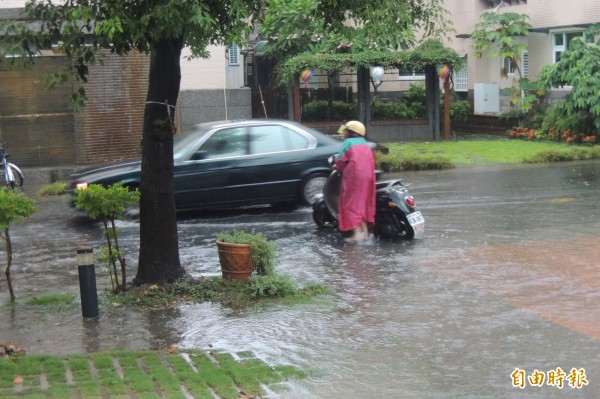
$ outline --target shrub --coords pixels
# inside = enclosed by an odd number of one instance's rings
[[[532,141],[539,140],[541,137],[541,133],[538,131],[524,127],[519,126],[514,128],[507,131],[506,136],[511,139],[519,139],[523,140]]]
[[[411,114],[413,118],[425,118],[427,109],[425,103],[421,103],[415,102],[410,104],[409,103],[410,114]]]
[[[375,99],[372,104],[372,118],[378,120],[416,119],[425,117],[427,112],[425,87],[424,84],[418,83],[410,86],[408,90],[404,92],[402,101],[388,101]]]
[[[471,103],[467,100],[452,100],[450,103],[450,115],[451,123],[464,122],[468,120],[468,116],[470,112],[471,108]],[[441,123],[443,123],[444,117],[444,102],[443,99],[440,103],[441,113],[440,111],[441,119]]]
[[[50,196],[61,195],[65,193],[68,188],[69,184],[63,181],[59,181],[45,185],[38,190],[37,194],[41,196]]]
[[[528,158],[524,159],[523,163],[538,163],[555,162],[570,161],[575,160],[574,156],[571,152],[563,150],[557,149],[555,150],[546,150],[538,153]]]
[[[407,157],[397,153],[389,153],[378,156],[378,168],[382,169],[384,172],[388,172],[414,170],[434,170],[451,169],[456,166],[448,159],[442,156],[416,156],[412,155]]]
[[[327,100],[315,100],[307,103],[303,105],[302,114],[302,121],[307,122],[330,121],[328,120],[336,121],[357,119],[358,113],[357,107],[354,104],[341,101],[333,101],[331,105],[331,111]]]
[[[575,144],[594,145],[599,141],[596,135],[586,135],[583,133],[578,133],[568,128],[562,132],[558,131],[553,128],[548,129],[548,131],[536,130],[520,126],[509,130],[506,132],[506,136],[511,139],[520,139],[529,141],[544,140],[562,142],[570,144]]]
[[[126,272],[125,259],[120,250],[118,239],[119,232],[115,224],[115,220],[122,218],[125,212],[127,206],[138,204],[140,195],[137,190],[131,191],[120,183],[116,183],[107,188],[97,184],[92,184],[86,189],[80,189],[76,191],[75,204],[76,208],[83,210],[87,213],[89,217],[95,220],[99,220],[103,223],[105,236],[107,240],[107,244],[106,248],[101,248],[101,254],[103,254],[103,258],[108,260],[109,266],[108,268],[111,274],[111,282],[116,283],[115,291],[120,289],[123,292],[126,288]],[[117,259],[121,267],[121,284],[119,282],[116,264]]]
[[[424,104],[426,103],[426,96],[425,85],[422,83],[416,83],[411,85],[409,89],[404,93],[403,97],[403,101],[409,104],[417,103]]]
[[[287,276],[272,274],[271,275],[259,277],[251,277],[248,282],[247,289],[247,293],[251,298],[274,297],[284,297],[293,295],[298,292],[298,288],[294,282]]]
[[[575,132],[580,132],[587,136],[588,135],[595,135],[595,131],[593,125],[591,117],[590,117],[583,113],[578,113],[567,115],[557,106],[549,107],[544,117],[541,128],[543,131],[548,132],[552,129],[556,132],[564,132],[569,129]],[[565,141],[557,137],[558,141]]]
[[[10,224],[23,221],[29,217],[37,210],[34,204],[35,202],[19,191],[10,190],[5,187],[0,187],[0,235],[3,239],[5,243],[6,261],[6,267],[3,269],[6,276],[11,302],[15,302],[15,297],[10,274],[13,254],[10,232]]]
[[[508,120],[513,119],[519,119],[519,126],[528,128],[532,129],[541,130],[542,128],[543,121],[546,116],[547,111],[548,107],[542,105],[542,104],[538,104],[525,113],[520,109],[515,109],[502,113],[501,118]]]
[[[372,115],[373,119],[384,120],[407,119],[411,119],[415,118],[414,112],[411,107],[406,104],[402,102],[390,102],[379,100],[375,100],[372,105]]]

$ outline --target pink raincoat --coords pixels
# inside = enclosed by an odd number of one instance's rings
[[[338,226],[341,231],[349,231],[359,226],[362,222],[366,222],[370,228],[374,223],[376,205],[375,200],[375,167],[372,149],[366,144],[354,144],[350,146],[336,162],[336,168],[341,172],[342,176],[338,208]]]

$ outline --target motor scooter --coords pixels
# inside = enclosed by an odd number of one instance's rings
[[[376,181],[376,206],[375,221],[372,232],[376,238],[392,239],[401,238],[406,239],[423,238],[425,229],[425,220],[421,212],[417,210],[414,199],[400,179],[392,179],[394,180]],[[317,226],[337,228],[339,194],[342,177],[340,172],[334,169],[330,174],[323,188],[323,192],[312,205],[313,211],[313,219]],[[330,166],[334,164],[334,156],[329,159]],[[382,172],[377,172],[379,176]]]

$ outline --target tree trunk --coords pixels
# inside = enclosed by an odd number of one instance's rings
[[[11,278],[10,271],[12,263],[13,252],[12,251],[12,246],[10,237],[9,228],[7,227],[4,232],[4,237],[6,245],[6,253],[7,265],[5,269],[5,274],[7,281],[9,291],[10,295],[10,302],[13,303],[15,302],[15,296]]]
[[[140,194],[140,247],[138,268],[134,283],[139,284],[161,284],[174,281],[187,274],[180,263],[173,183],[174,164],[173,159],[173,143],[175,108],[178,97],[181,77],[180,62],[181,51],[184,43],[183,37],[166,39],[157,43],[151,57],[147,98],[144,116]]]

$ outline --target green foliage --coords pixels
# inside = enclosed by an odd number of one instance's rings
[[[298,290],[297,286],[289,277],[276,274],[272,274],[270,275],[257,278],[255,277],[251,277],[248,282],[247,289],[248,293],[251,298],[274,297],[282,297],[294,295]]]
[[[524,163],[536,163],[559,162],[579,160],[599,159],[600,155],[600,151],[591,148],[583,147],[578,148],[557,148],[540,151],[528,157],[523,160]]]
[[[86,189],[81,189],[76,191],[75,204],[76,208],[85,211],[89,217],[95,220],[113,220],[122,218],[128,205],[136,205],[139,201],[139,191],[131,191],[121,183],[117,183],[107,188],[97,184],[92,184]]]
[[[425,118],[427,109],[426,105],[425,84],[417,83],[411,85],[409,89],[403,93],[402,101],[390,101],[375,99],[371,106],[373,119],[380,120],[409,119]]]
[[[190,303],[213,302],[239,307],[255,304],[257,299],[280,299],[285,298],[293,304],[294,299],[303,299],[326,295],[331,295],[331,291],[320,285],[312,285],[300,288],[288,277],[274,273],[269,275],[254,275],[247,281],[224,279],[220,277],[204,277],[198,280],[182,279],[170,284],[137,287],[133,287],[125,292],[119,292],[100,297],[102,306],[111,306],[120,305],[153,308],[168,308],[181,303]]]
[[[32,215],[37,210],[34,205],[35,201],[29,198],[22,192],[15,190],[10,190],[6,187],[0,187],[0,229],[3,231],[8,230],[11,223],[18,223],[23,221]]]
[[[473,46],[477,57],[488,56],[498,56],[501,60],[508,59],[512,67],[518,74],[517,87],[509,89],[512,104],[527,113],[539,101],[539,97],[543,95],[543,91],[538,88],[536,82],[531,82],[523,76],[521,69],[521,56],[523,51],[527,49],[527,45],[519,39],[527,35],[532,27],[528,21],[529,17],[525,14],[521,14],[510,12],[504,13],[486,12],[481,15],[481,21],[475,26],[475,30],[472,34]],[[503,78],[507,77],[508,72],[504,68],[500,71]]]
[[[502,59],[509,58],[514,69],[518,71],[519,77],[522,78],[522,74],[520,68],[521,51],[528,49],[526,45],[518,40],[518,37],[527,36],[531,26],[527,21],[529,17],[527,15],[510,12],[506,13],[486,12],[481,15],[481,21],[476,25],[471,37],[474,42],[474,46],[475,52],[478,57],[485,55],[498,56]],[[506,71],[504,71],[502,76],[506,76]]]
[[[131,191],[120,183],[116,183],[107,188],[97,184],[93,184],[85,189],[77,189],[75,199],[75,207],[86,212],[91,219],[100,220],[103,224],[105,236],[107,240],[107,247],[101,249],[102,259],[107,260],[109,264],[108,268],[111,273],[111,282],[115,282],[113,288],[116,290],[125,290],[126,286],[126,270],[125,259],[120,249],[118,240],[119,232],[114,221],[122,218],[127,207],[139,203],[140,195],[137,190]],[[118,260],[121,267],[121,284],[119,281],[116,265]]]
[[[547,109],[541,125],[541,129],[549,140],[563,141],[567,141],[566,139],[569,135],[563,137],[563,133],[569,131],[573,133],[581,134],[583,136],[596,136],[594,125],[593,117],[589,114],[585,112],[578,112],[570,114],[565,114],[564,110],[561,103]]]
[[[425,83],[413,83],[406,92],[403,93],[403,101],[407,103],[417,119],[418,118],[424,118],[426,113],[426,105],[427,101]]]
[[[519,163],[543,151],[562,151],[574,154],[572,159],[579,159],[583,152],[589,155],[590,159],[600,159],[600,146],[574,146],[563,143],[540,141],[512,140],[495,136],[488,136],[476,139],[469,138],[452,141],[419,142],[403,143],[384,143],[389,149],[389,155],[397,157],[398,161],[390,164],[390,171],[399,170],[394,168],[402,168],[401,159],[411,159],[444,157],[453,165],[485,164],[494,163]],[[388,161],[387,157],[380,156],[384,161]]]
[[[506,133],[507,137],[511,139],[520,139],[529,141],[533,141],[538,140],[542,138],[540,130],[536,130],[519,126],[512,129],[509,129]]]
[[[452,100],[450,103],[450,118],[453,123],[459,122],[463,122],[467,121],[469,115],[471,110],[471,105],[470,101],[466,100]],[[443,100],[441,106],[442,112],[442,116],[444,111]]]
[[[229,243],[238,244],[249,244],[252,250],[252,257],[256,263],[255,270],[257,274],[265,276],[274,273],[274,269],[277,258],[276,245],[274,242],[269,241],[263,233],[258,232],[248,232],[237,230],[232,231],[234,232],[222,232],[217,234],[217,240]]]
[[[182,352],[169,350],[140,352],[123,351],[103,352],[77,357],[33,355],[4,359],[0,371],[0,395],[4,398],[71,398],[76,391],[78,397],[93,398],[109,397],[122,398],[133,396],[140,398],[187,398],[193,393],[195,398],[212,398],[217,391],[220,398],[240,398],[240,392],[246,392],[254,397],[265,396],[264,387],[291,379],[305,378],[306,373],[289,365],[272,366],[249,354],[237,354],[237,360],[229,353],[190,351]],[[68,383],[48,377],[64,375],[71,372],[74,380]],[[19,387],[19,392],[15,392],[15,375],[21,375],[25,380]],[[114,371],[115,364],[120,364],[123,377]],[[47,387],[40,389],[39,379],[46,379]],[[185,386],[190,395],[182,395],[181,386]],[[93,361],[97,373],[90,372],[90,365]],[[196,366],[192,368],[190,361]]]
[[[328,111],[330,110],[328,101],[324,100],[315,100],[317,101],[312,101],[305,104],[302,109],[302,122],[327,121],[335,121],[356,119],[358,115],[357,107],[353,104],[340,101],[333,101],[331,105],[331,113]]]
[[[596,131],[600,131],[600,41],[596,38],[600,29],[600,25],[596,25],[589,28],[586,32],[586,40],[582,38],[574,38],[569,44],[569,48],[562,53],[559,61],[554,64],[543,66],[538,75],[538,81],[546,87],[557,87],[568,86],[572,87],[564,100],[560,105],[558,111],[562,117],[578,114],[588,114]]]
[[[12,264],[12,258],[13,254],[10,233],[10,224],[22,222],[30,216],[37,210],[34,204],[35,202],[27,197],[21,192],[17,190],[10,190],[6,187],[0,187],[0,237],[2,237],[5,243],[6,261],[6,265],[4,269],[4,273],[6,277],[10,295],[10,301],[14,302],[15,298],[10,271]]]
[[[418,103],[425,104],[426,100],[426,94],[425,85],[422,83],[414,83],[416,84],[411,84],[410,88],[403,94],[403,100],[408,103]]]
[[[434,170],[451,169],[455,167],[453,163],[446,157],[437,155],[427,156],[412,155],[407,155],[400,153],[393,153],[391,152],[387,154],[382,154],[378,156],[378,168],[382,169],[384,172],[388,172],[416,170]]]
[[[266,2],[262,0],[196,1],[136,1],[124,0],[40,1],[28,0],[25,11],[13,19],[0,19],[0,31],[3,35],[0,57],[12,64],[29,66],[33,64],[40,51],[49,50],[60,52],[70,60],[68,69],[49,78],[57,84],[65,83],[67,77],[74,81],[70,85],[73,89],[73,104],[82,105],[85,100],[85,84],[92,66],[101,63],[101,50],[107,50],[114,54],[125,55],[131,52],[150,54],[160,62],[151,62],[142,143],[143,158],[147,161],[142,164],[142,187],[150,175],[161,174],[160,183],[172,181],[173,158],[152,150],[152,143],[170,148],[173,138],[172,123],[155,126],[155,121],[166,120],[170,111],[170,107],[155,107],[156,101],[176,105],[179,93],[181,52],[184,47],[190,48],[192,57],[208,57],[207,47],[214,44],[229,45],[233,43],[242,44],[246,35],[254,31],[252,24],[261,21]],[[149,200],[141,205],[148,210],[141,212],[140,242],[150,244],[141,246],[137,276],[140,281],[160,281],[183,274],[176,245],[172,239],[171,231],[176,228],[176,212],[160,214],[164,228],[158,233],[147,227],[162,209],[173,207],[172,185],[165,184],[160,188],[150,189],[146,192]],[[168,241],[163,250],[157,253],[154,249]],[[171,192],[162,195],[164,186]]]
[[[51,294],[45,296],[39,297],[35,297],[31,298],[26,301],[26,305],[29,306],[38,307],[43,306],[46,313],[59,314],[66,312],[72,311],[78,308],[78,304],[74,300],[76,297],[76,295],[70,294]]]
[[[65,193],[68,188],[69,184],[63,181],[58,181],[42,186],[39,190],[38,188],[37,194],[41,196],[48,196],[61,195]]]
[[[57,304],[68,304],[74,301],[75,296],[71,294],[52,294],[54,295],[49,295],[41,297],[36,297],[29,300],[27,302],[28,305],[41,306]]]
[[[374,100],[372,106],[372,115],[373,119],[378,120],[385,120],[408,119],[413,119],[417,117],[409,105],[404,102],[390,101]]]
[[[240,43],[244,33],[249,32],[251,28],[246,22],[251,15],[259,16],[263,2],[259,0],[203,3],[179,1],[164,2],[153,6],[143,3],[134,4],[126,0],[105,1],[99,0],[68,2],[58,5],[49,2],[27,1],[25,9],[26,19],[42,21],[34,25],[23,19],[0,21],[0,30],[10,33],[3,37],[3,45],[0,58],[10,57],[10,62],[19,65],[30,65],[34,63],[35,50],[50,49],[54,45],[75,62],[66,70],[54,72],[46,78],[49,88],[64,83],[73,75],[81,84],[87,82],[88,67],[102,62],[98,49],[109,49],[116,54],[126,54],[134,49],[144,53],[150,53],[164,40],[185,36],[185,44],[191,48],[193,57],[208,57],[207,46],[214,43],[227,44]],[[82,104],[85,99],[85,90],[83,86],[76,84],[72,104]]]
[[[542,103],[538,101],[536,104],[532,104],[532,106],[527,112],[523,112],[522,108],[517,109],[513,109],[509,111],[503,112],[500,117],[507,120],[513,119],[514,120],[518,120],[518,125],[522,127],[533,129],[541,129],[543,121],[546,116],[547,111],[548,107]]]
[[[462,58],[452,49],[445,47],[442,42],[435,40],[428,40],[411,50],[401,51],[387,51],[370,49],[361,52],[337,54],[315,54],[305,53],[290,58],[279,64],[277,69],[279,78],[283,81],[288,82],[297,74],[308,68],[314,68],[326,73],[331,73],[341,71],[345,69],[368,68],[374,65],[379,65],[386,69],[404,67],[416,70],[423,70],[427,67],[446,64],[454,70],[460,69],[463,64]]]
[[[430,38],[445,38],[453,32],[442,0],[431,0],[425,4],[421,2],[398,2],[394,0],[372,0],[337,2],[310,0],[289,1],[285,0],[271,0],[260,26],[260,35],[268,39],[266,53],[271,56],[286,57],[297,55],[305,52],[314,54],[359,53],[373,49],[390,49],[395,50],[409,48],[419,41],[417,33]]]

